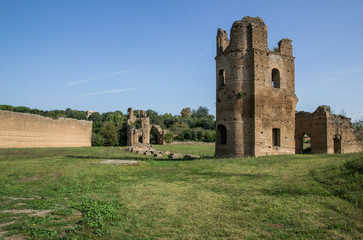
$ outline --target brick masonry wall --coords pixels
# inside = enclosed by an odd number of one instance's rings
[[[295,153],[295,143],[294,139],[295,129],[295,108],[298,100],[295,94],[294,63],[291,40],[287,39],[282,39],[279,44],[279,51],[275,52],[270,51],[267,46],[267,27],[260,18],[245,17],[240,21],[233,22],[229,41],[227,31],[218,29],[217,36],[216,79],[216,122],[217,126],[216,139],[216,156],[258,156]],[[272,72],[277,70],[279,74],[278,85],[273,85]],[[273,130],[278,130],[278,144],[273,142]]]
[[[88,121],[62,118],[55,120],[51,118],[37,115],[4,111],[0,111],[0,148],[12,148],[35,147],[78,147],[91,146],[92,126],[92,122]]]
[[[313,113],[305,112],[296,112],[296,131],[295,135],[296,149],[296,153],[303,153],[303,148],[302,137],[306,134],[311,137],[311,149],[312,153],[327,153],[331,154],[336,153],[346,153],[363,151],[363,140],[359,131],[355,131],[351,122],[350,118],[338,115],[330,114],[330,106],[320,106]]]

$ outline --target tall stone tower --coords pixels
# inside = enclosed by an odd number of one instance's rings
[[[267,41],[267,27],[261,18],[244,17],[241,21],[235,21],[231,29],[229,41],[227,32],[218,28],[217,37],[216,76],[216,118],[217,124],[216,147],[216,156],[260,156],[278,154],[295,154],[294,134],[295,130],[295,110],[298,99],[295,94],[294,65],[291,40],[283,38],[278,45],[278,50],[269,51]]]

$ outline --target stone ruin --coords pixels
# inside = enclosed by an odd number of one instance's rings
[[[295,72],[291,40],[286,38],[279,41],[277,49],[268,50],[267,37],[267,27],[261,18],[244,17],[241,21],[234,21],[230,34],[230,40],[226,31],[219,29],[217,33],[216,79],[216,144],[215,148],[216,156],[224,157],[233,156],[257,156],[302,153],[302,138],[306,135],[311,138],[311,148],[313,153],[326,153],[355,152],[363,150],[363,143],[359,134],[354,131],[350,118],[330,114],[330,108],[326,106],[319,107],[314,113],[299,112],[295,111],[298,99],[295,93]]]
[[[165,144],[165,135],[168,131],[161,129],[160,125],[151,125],[150,120],[145,111],[141,110],[137,110],[136,117],[132,108],[131,107],[128,109],[127,120],[127,145],[132,146],[137,143],[150,144],[150,132],[152,128],[156,128],[157,138],[157,144]]]
[[[287,39],[281,40],[277,51],[268,50],[267,39],[267,27],[261,18],[245,17],[241,20],[233,23],[229,40],[227,32],[218,28],[217,37],[216,76],[216,156],[244,156],[248,155],[257,156],[281,154],[291,154],[295,152],[294,132],[295,124],[295,110],[298,99],[295,94],[294,63],[291,40]]]
[[[152,145],[148,144],[141,143],[137,143],[131,146],[130,146],[126,149],[127,151],[141,155],[152,156],[158,158],[166,156],[170,159],[182,159],[180,158],[189,159],[198,159],[201,157],[197,155],[185,155],[174,153],[172,153],[168,151],[159,151],[155,149]]]
[[[332,114],[329,106],[320,106],[312,113],[300,111],[296,113],[296,122],[295,135],[296,153],[303,153],[304,149],[303,148],[304,144],[303,142],[304,136],[310,138],[311,153],[341,153],[358,152],[363,150],[363,131],[354,130],[351,119],[344,116]]]

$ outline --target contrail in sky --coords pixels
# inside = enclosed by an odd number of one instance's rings
[[[67,84],[63,86],[66,88],[75,85],[81,84],[87,82],[95,80],[100,79],[106,78],[119,75],[124,73],[134,71],[138,69],[140,67],[134,67],[136,68],[127,69],[120,71],[114,72],[101,76],[94,76],[87,78],[83,80],[76,81],[67,83]]]
[[[113,93],[124,92],[134,90],[136,90],[136,88],[127,88],[123,89],[119,89],[109,90],[97,92],[86,93],[84,94],[78,95],[78,97],[86,96],[97,95],[108,94]]]

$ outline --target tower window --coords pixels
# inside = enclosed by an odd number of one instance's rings
[[[280,146],[280,129],[276,128],[273,128],[272,131],[272,145],[275,146]]]
[[[217,138],[219,139],[218,143],[221,144],[227,144],[227,130],[225,126],[223,125],[218,125],[217,130]]]
[[[226,70],[223,69],[219,70],[218,75],[218,84],[220,87],[225,85],[225,71]]]
[[[274,68],[272,71],[272,87],[276,88],[280,88],[280,73],[278,69]]]

